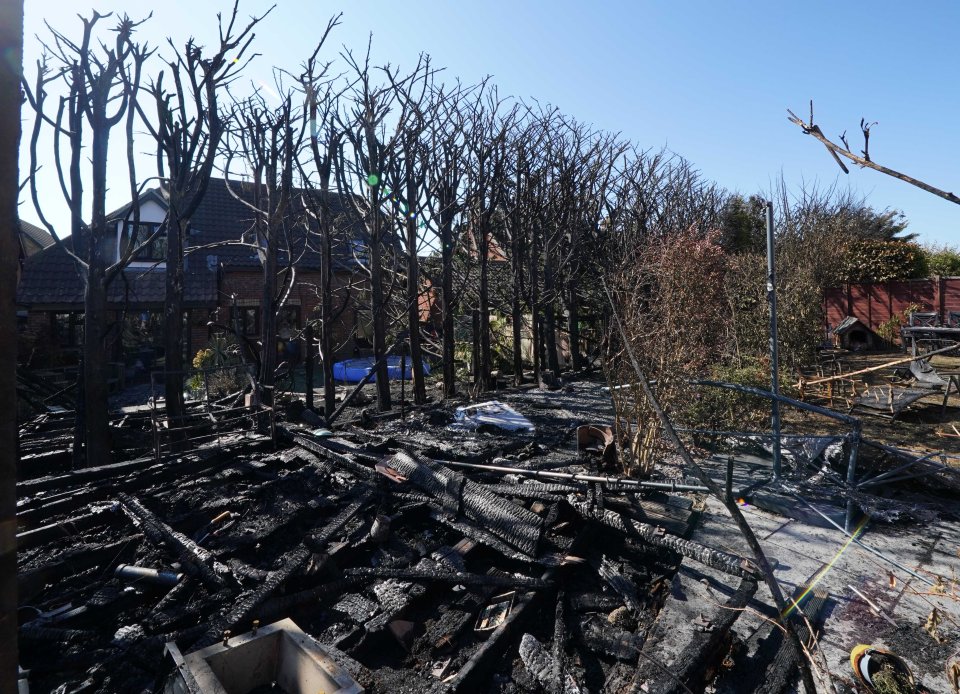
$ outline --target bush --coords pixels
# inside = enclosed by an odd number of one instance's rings
[[[206,386],[211,397],[217,398],[242,389],[246,383],[239,356],[239,346],[234,340],[223,335],[214,335],[210,340],[207,347],[198,351],[192,361],[193,368],[198,371],[206,371]],[[186,383],[196,398],[204,395],[204,373],[195,373]]]
[[[727,389],[710,386],[700,386],[693,392],[681,416],[684,421],[697,428],[724,431],[769,430],[771,405],[768,399]],[[770,361],[762,359],[753,359],[741,366],[714,365],[709,371],[709,379],[717,381],[755,387],[770,391]],[[793,387],[789,373],[781,369],[780,378],[781,394],[790,396]]]
[[[942,246],[928,246],[923,249],[926,257],[926,263],[928,270],[929,276],[960,276],[960,249],[944,245]]]
[[[852,282],[886,282],[892,280],[925,277],[929,274],[927,256],[919,245],[910,241],[861,239],[852,243],[847,253],[846,270],[846,280]]]

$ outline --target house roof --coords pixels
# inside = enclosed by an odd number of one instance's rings
[[[227,272],[232,269],[251,270],[261,267],[256,247],[226,244],[238,241],[254,227],[254,212],[240,200],[253,201],[255,189],[249,183],[235,182],[212,177],[202,201],[191,220],[191,229],[186,241],[188,248],[198,249],[186,256],[184,278],[184,301],[186,306],[216,304],[217,266],[222,265]],[[19,304],[53,306],[82,303],[84,291],[75,263],[62,246],[53,244],[25,260],[17,297]],[[110,303],[163,303],[165,291],[164,274],[147,267],[125,268],[108,289]],[[336,225],[348,233],[339,235],[334,247],[335,268],[352,269],[357,266],[351,241],[362,233],[362,223],[338,195],[330,194],[325,200]],[[288,264],[291,253],[296,265],[303,269],[319,269],[321,256],[314,239],[301,227],[291,235],[292,253],[282,252],[278,260],[281,267]],[[147,191],[140,198],[140,205],[152,200],[165,207],[167,203],[164,191],[155,188]],[[110,221],[119,221],[128,216],[131,206],[127,204],[108,215]],[[70,248],[72,240],[68,237],[64,243]]]
[[[255,212],[243,202],[254,204],[255,192],[253,184],[236,181],[227,181],[221,178],[211,178],[203,200],[192,218],[188,245],[193,248],[239,241],[244,232],[248,232],[246,238],[251,242],[255,219]],[[327,194],[325,201],[336,227],[345,233],[339,234],[334,247],[334,262],[342,269],[355,266],[355,260],[350,240],[360,238],[363,232],[362,222],[338,194]],[[260,261],[255,247],[234,245],[219,245],[214,248],[198,250],[192,255],[215,255],[225,268],[251,269],[260,267]],[[299,268],[320,270],[321,254],[314,238],[305,233],[302,224],[291,234],[290,245],[294,262]],[[307,194],[317,203],[321,195],[296,189],[296,205],[304,206]],[[284,250],[279,254],[278,261],[281,266],[289,264],[289,254]]]
[[[25,260],[17,295],[18,304],[56,307],[84,303],[84,286],[74,261],[62,246],[53,245]],[[112,304],[163,304],[165,296],[165,273],[152,271],[149,267],[127,267],[108,286],[108,302]],[[184,272],[184,302],[186,307],[216,303],[216,269],[198,268],[196,272]]]
[[[833,334],[840,336],[856,328],[870,332],[872,332],[869,327],[864,324],[859,318],[852,316],[846,316],[833,330]]]
[[[19,224],[21,239],[31,245],[38,249],[44,249],[56,243],[50,233],[43,229],[23,220],[19,220]],[[28,249],[27,254],[31,254]]]

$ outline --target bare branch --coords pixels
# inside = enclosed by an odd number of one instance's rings
[[[910,184],[955,204],[960,204],[960,197],[905,174],[876,163],[869,158],[868,145],[870,129],[876,123],[867,123],[865,119],[860,122],[865,141],[864,149],[861,156],[851,151],[848,146],[841,146],[828,139],[817,125],[813,124],[812,120],[808,123],[788,109],[788,120],[798,126],[806,134],[811,135],[823,144],[844,172],[850,172],[840,159],[841,156],[864,168],[869,168]],[[842,142],[846,145],[846,141],[844,137]]]

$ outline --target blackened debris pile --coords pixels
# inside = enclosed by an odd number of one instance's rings
[[[670,595],[680,562],[695,562],[729,577],[731,606],[742,605],[756,587],[754,566],[745,559],[686,540],[698,519],[690,499],[658,490],[620,489],[574,479],[544,481],[452,465],[458,462],[594,473],[600,461],[576,455],[575,422],[553,422],[548,413],[539,413],[536,434],[448,432],[443,418],[414,412],[406,422],[320,435],[294,425],[278,428],[278,447],[264,437],[242,435],[156,463],[152,458],[22,480],[20,484],[21,658],[33,691],[138,692],[160,688],[174,667],[163,651],[168,641],[186,653],[286,617],[326,648],[362,687],[371,692],[478,691],[627,691],[642,687],[641,674],[655,684],[682,679],[702,687],[691,665],[666,673],[642,664],[660,657],[648,637]],[[705,672],[723,657],[736,610],[719,611],[713,631],[693,633],[682,646],[685,658]]]

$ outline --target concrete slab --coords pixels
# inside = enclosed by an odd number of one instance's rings
[[[869,525],[861,540],[901,564],[934,581],[938,575],[943,587],[934,588],[854,544],[836,556],[848,539],[838,530],[819,527],[748,506],[742,510],[770,560],[778,561],[773,573],[787,596],[808,583],[825,565],[833,563],[818,584],[830,592],[831,602],[826,611],[826,622],[820,640],[821,653],[833,677],[850,681],[853,674],[848,662],[850,650],[860,642],[887,648],[906,659],[928,691],[954,694],[943,669],[960,644],[960,527],[951,521],[909,526]],[[693,541],[749,556],[749,549],[721,503],[709,498],[701,523],[692,536]],[[775,614],[770,592],[762,585],[751,605],[757,611],[743,614],[734,629],[745,641],[769,627],[763,615]],[[937,632],[938,642],[923,629],[934,607],[942,617]],[[847,586],[854,586],[897,623],[896,627],[877,614]]]

